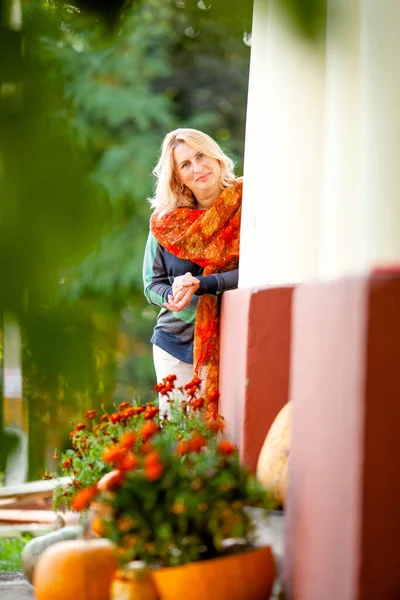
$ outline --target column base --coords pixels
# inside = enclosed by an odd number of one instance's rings
[[[396,600],[400,593],[400,453],[398,449],[400,434],[400,275],[382,272],[369,276],[302,285],[296,289],[293,305],[293,324],[290,396],[293,402],[293,420],[289,487],[286,511],[287,519],[285,569],[286,590],[288,597],[302,600]]]
[[[293,287],[277,287],[260,289],[241,289],[225,292],[223,297],[221,320],[220,381],[220,411],[226,420],[227,434],[238,446],[242,460],[255,471],[261,448],[268,430],[279,411],[288,400],[291,327],[291,308]]]

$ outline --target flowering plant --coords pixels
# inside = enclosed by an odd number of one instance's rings
[[[268,507],[268,499],[263,488],[240,462],[235,445],[218,435],[223,429],[223,419],[219,416],[210,420],[205,418],[203,406],[204,400],[196,396],[200,381],[196,378],[184,388],[187,398],[181,402],[173,399],[175,376],[171,375],[155,388],[169,399],[167,415],[160,415],[157,407],[149,403],[141,407],[134,403],[122,403],[112,415],[105,414],[96,423],[96,413],[92,410],[85,415],[90,425],[83,423],[77,424],[71,435],[73,449],[67,451],[61,459],[61,471],[72,478],[68,485],[57,489],[54,504],[56,509],[67,507],[84,512],[90,505],[94,514],[92,527],[95,532],[112,540],[117,545],[121,561],[141,560],[150,565],[170,566],[213,557],[226,551],[227,541],[236,538],[251,543],[252,522],[246,510],[247,506]]]

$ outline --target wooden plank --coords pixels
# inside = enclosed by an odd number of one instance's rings
[[[53,531],[53,526],[49,524],[40,524],[35,523],[31,524],[14,524],[0,525],[0,538],[16,538],[20,537],[24,534],[28,533],[35,537],[48,533]]]
[[[36,523],[53,524],[56,518],[56,513],[52,510],[36,510],[0,509],[0,523]],[[70,511],[66,511],[62,516],[67,524],[77,524],[79,520],[79,514]]]
[[[0,500],[0,508],[4,508],[35,509],[52,509],[52,496],[28,496],[26,497],[14,497]]]
[[[36,496],[42,496],[47,494],[52,495],[53,490],[61,484],[67,484],[72,480],[68,477],[63,477],[56,479],[35,481],[13,486],[0,487],[0,499],[2,498]]]

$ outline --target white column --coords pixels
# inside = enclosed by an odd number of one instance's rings
[[[362,98],[361,125],[362,129],[361,142],[361,196],[363,203],[361,218],[363,223],[362,252],[366,268],[380,264],[400,263],[400,2],[396,0],[363,0],[362,29],[362,57],[361,80]]]
[[[304,43],[282,17],[279,11],[279,0],[270,0],[267,10],[265,0],[255,0],[245,147],[243,212],[239,287],[300,282],[317,276],[321,215],[321,202],[323,185],[324,69],[324,49]]]
[[[362,225],[359,215],[362,210],[359,181],[360,122],[360,68],[361,0],[328,0],[326,55],[326,100],[325,123],[325,169],[324,196],[319,274],[323,278],[337,277],[362,270],[363,260],[360,244],[362,233]]]

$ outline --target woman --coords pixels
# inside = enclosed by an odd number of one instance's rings
[[[161,156],[154,172],[157,179],[156,193],[151,203],[154,210],[150,222],[150,233],[146,247],[143,270],[145,294],[149,302],[161,306],[152,340],[155,368],[158,382],[171,373],[177,375],[177,386],[183,385],[193,378],[193,370],[204,382],[202,391],[207,403],[209,415],[215,415],[217,410],[219,326],[219,310],[218,293],[237,287],[242,185],[234,176],[232,161],[211,137],[195,129],[178,129],[167,134],[162,145]]]

